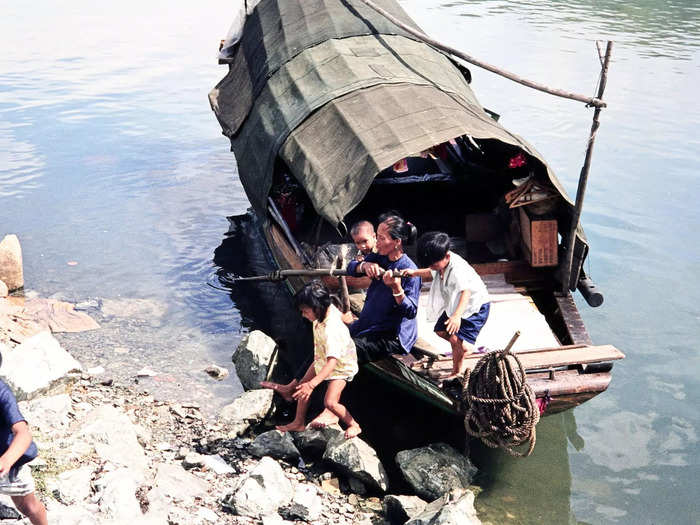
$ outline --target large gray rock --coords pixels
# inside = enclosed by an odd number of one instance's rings
[[[258,389],[249,391],[242,394],[230,404],[222,408],[218,418],[220,422],[231,427],[230,433],[233,437],[243,434],[252,426],[258,423],[264,419],[272,407],[273,391],[268,389]]]
[[[109,405],[102,405],[90,411],[85,418],[89,423],[81,428],[75,435],[75,439],[84,441],[91,445],[101,459],[129,469],[136,480],[140,482],[144,479],[146,468],[146,458],[143,450],[138,441],[134,426],[126,414],[122,411]]]
[[[46,435],[50,435],[65,432],[69,426],[71,421],[69,414],[72,408],[71,397],[67,394],[60,394],[55,396],[41,397],[27,401],[22,401],[18,403],[21,412],[31,427],[37,429]]]
[[[93,466],[84,466],[79,468],[62,472],[58,475],[52,490],[53,494],[62,502],[69,505],[80,503],[87,499],[91,494],[91,484],[94,468]]]
[[[125,468],[120,468],[107,473],[96,481],[96,486],[100,495],[99,502],[100,512],[110,519],[117,523],[130,523],[134,520],[140,518],[142,515],[140,504],[136,497],[136,492],[138,484],[130,470]]]
[[[386,520],[392,525],[403,525],[411,518],[420,514],[425,508],[427,503],[417,496],[395,495],[386,495],[383,500],[383,509]]]
[[[237,349],[232,358],[239,379],[241,383],[246,390],[251,390],[260,388],[260,382],[266,379],[271,359],[276,345],[275,341],[260,331],[255,330],[242,339]]]
[[[193,505],[195,498],[204,498],[207,494],[207,483],[186,471],[180,465],[160,463],[157,467],[157,471],[153,483],[153,487],[148,494],[149,506],[149,511],[154,511],[166,514],[172,503],[182,503],[188,506]]]
[[[456,488],[464,489],[469,486],[477,470],[467,458],[450,446],[443,443],[438,443],[424,447],[399,452],[396,456],[396,462],[403,476],[419,496],[430,501],[434,500]]]
[[[234,492],[227,495],[222,502],[223,506],[239,515],[251,517],[256,519],[276,513],[278,508],[290,503],[294,494],[294,490],[291,483],[285,475],[283,470],[273,458],[263,457],[260,461]]]
[[[318,429],[314,428],[308,428],[300,432],[292,432],[291,435],[298,450],[300,450],[304,455],[308,455],[312,457],[321,457],[325,451],[328,443],[331,439],[344,433],[338,425],[334,425]]]
[[[65,392],[74,379],[67,376],[68,372],[78,372],[81,368],[80,363],[64,350],[50,332],[41,332],[25,340],[22,344],[10,349],[6,348],[3,352],[3,359],[0,368],[0,375],[12,389],[18,400],[31,399],[40,395],[55,394]]]
[[[386,491],[388,484],[388,480],[386,472],[373,449],[359,438],[346,439],[342,433],[331,439],[328,443],[323,458],[346,474],[358,479],[373,489],[377,490]]]
[[[300,455],[299,451],[294,444],[289,432],[281,432],[277,430],[272,430],[258,435],[250,446],[248,451],[253,455],[259,457],[269,456],[278,459],[282,459],[288,461],[295,461],[299,459]]]
[[[408,521],[405,525],[481,525],[481,522],[477,515],[474,505],[474,495],[470,490],[456,489],[428,504],[422,512]]]
[[[0,280],[4,282],[10,292],[23,288],[24,284],[23,275],[23,267],[21,247],[17,235],[11,234],[5,236],[0,243]]]
[[[287,519],[294,520],[300,519],[310,523],[314,523],[318,521],[321,515],[322,509],[322,501],[315,486],[301,483],[296,485],[292,501],[278,510],[279,514]]]

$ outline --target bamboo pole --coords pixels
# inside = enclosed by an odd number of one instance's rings
[[[349,275],[346,269],[328,268],[330,269],[292,269],[275,271],[268,274],[245,277],[241,277],[230,274],[226,274],[222,279],[230,283],[241,281],[277,281],[282,280],[288,277],[319,277],[326,276],[337,277]],[[402,277],[400,270],[391,270],[393,277]]]
[[[592,153],[596,135],[600,124],[599,118],[601,107],[596,107],[594,112],[591,130],[586,152],[584,163],[580,174],[576,197],[575,207],[567,240],[566,258],[562,276],[562,292],[566,293],[570,290],[575,290],[577,283],[570,284],[573,268],[573,255],[575,244],[576,234],[581,216],[583,203],[591,161]],[[608,40],[604,60],[603,58],[600,82],[597,95],[597,99],[602,99],[606,85],[608,69],[611,55],[613,42]]]
[[[350,311],[350,301],[347,280],[345,276],[341,276],[337,278],[339,282],[340,297],[342,302],[343,308],[343,313],[346,313]],[[338,269],[342,268],[343,258],[342,254],[339,254],[336,261],[336,268]]]
[[[515,74],[492,65],[475,58],[447,45],[441,43],[429,37],[422,32],[415,29],[405,24],[384,9],[378,6],[372,0],[360,0],[365,4],[405,31],[426,43],[438,49],[462,59],[469,63],[485,69],[494,73],[531,88],[564,98],[575,100],[597,108],[607,107],[600,97],[595,98],[550,87],[523,78]]]

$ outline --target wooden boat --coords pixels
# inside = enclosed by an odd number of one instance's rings
[[[576,230],[571,271],[564,265],[570,230],[575,220],[574,205],[544,159],[530,144],[500,125],[496,114],[482,107],[471,90],[469,69],[399,27],[358,0],[263,0],[250,11],[242,30],[222,43],[218,60],[229,67],[228,75],[210,92],[210,103],[236,155],[240,179],[259,220],[270,256],[278,269],[316,268],[326,252],[329,265],[337,254],[349,253],[347,227],[359,219],[373,220],[388,208],[398,211],[421,231],[440,230],[450,233],[456,250],[470,262],[486,282],[493,302],[492,313],[476,345],[502,349],[517,329],[523,334],[512,350],[519,356],[536,397],[551,399],[546,414],[571,408],[606,390],[611,379],[612,362],[625,356],[612,345],[593,345],[570,292],[579,289],[594,306],[603,301],[581,269],[589,248],[581,228]],[[450,412],[459,412],[460,402],[439,386],[450,368],[449,345],[433,335],[431,326],[419,319],[419,341],[411,354],[368,364],[367,371]],[[380,6],[409,27],[417,27],[394,0],[382,0]],[[304,277],[287,279],[291,293],[304,284]],[[481,356],[469,357],[472,367]]]

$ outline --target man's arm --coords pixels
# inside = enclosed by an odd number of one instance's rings
[[[0,476],[6,476],[12,467],[17,461],[27,450],[31,444],[32,440],[31,432],[26,421],[20,421],[12,425],[11,430],[14,435],[13,439],[5,453],[0,456]]]

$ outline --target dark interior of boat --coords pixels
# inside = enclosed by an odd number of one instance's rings
[[[461,254],[472,264],[525,259],[521,238],[519,206],[509,206],[504,197],[518,187],[513,182],[524,184],[529,181],[536,181],[541,192],[534,196],[541,202],[527,201],[528,211],[537,208],[538,218],[556,219],[560,199],[547,179],[545,167],[537,160],[516,147],[494,140],[479,140],[462,136],[401,160],[378,174],[361,203],[346,216],[341,226],[337,228],[318,216],[303,189],[287,171],[283,163],[278,162],[271,195],[293,235],[306,246],[319,246],[352,242],[346,231],[357,221],[368,220],[376,225],[378,215],[392,209],[417,226],[419,234],[435,230],[444,231],[451,236],[454,251]],[[407,255],[413,256],[414,247],[406,247]]]

